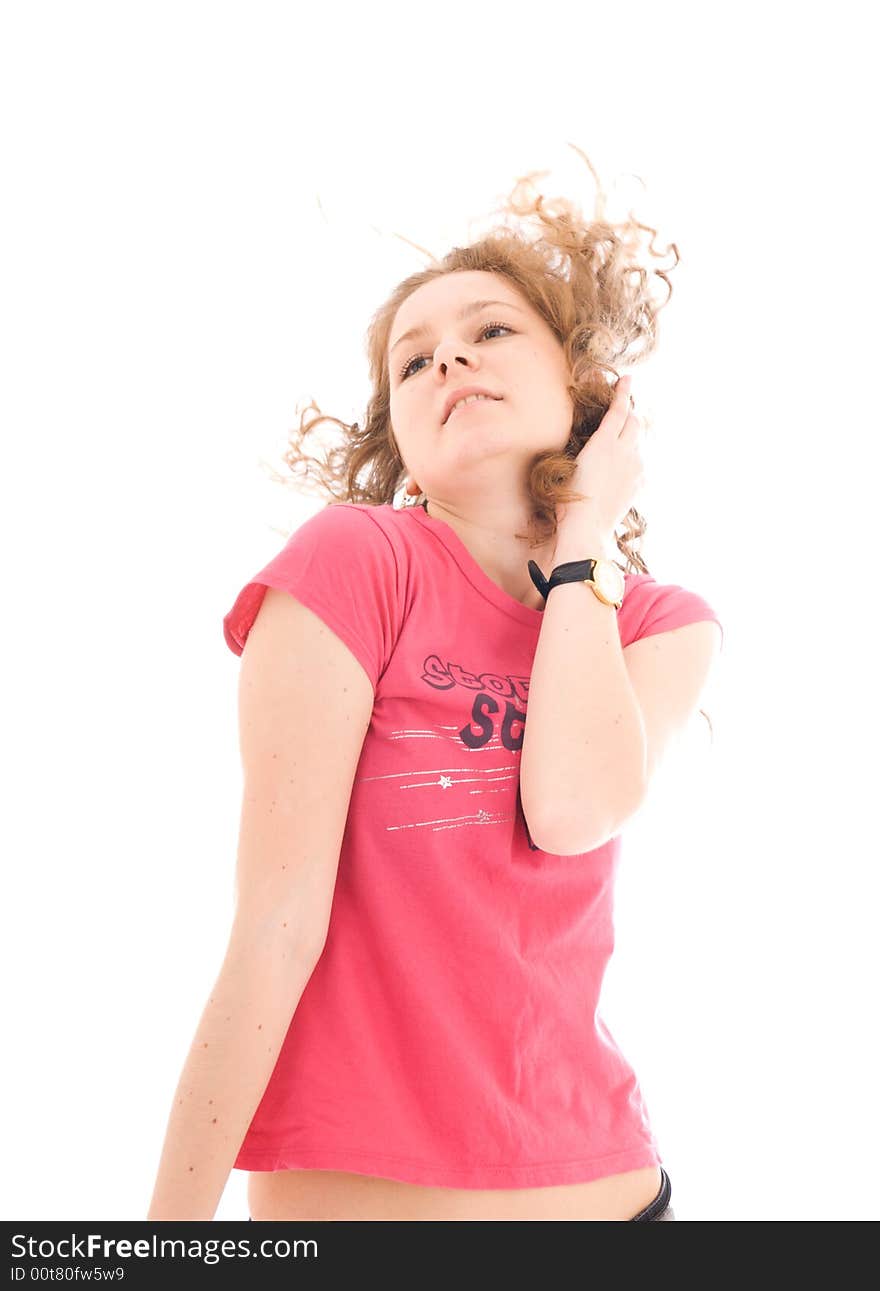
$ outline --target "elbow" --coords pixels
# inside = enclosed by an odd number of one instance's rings
[[[575,815],[567,816],[558,812],[552,819],[538,821],[538,831],[533,836],[536,843],[542,850],[551,854],[568,856],[588,853],[604,846],[618,835],[624,826],[638,811],[642,798],[641,793],[599,819],[590,819],[583,811]]]
[[[533,839],[541,850],[553,855],[568,856],[580,855],[597,849],[602,846],[614,836],[616,832],[613,828],[592,826],[586,828],[581,820],[576,827],[567,827],[557,817],[548,827],[542,826]]]
[[[279,958],[288,962],[292,960],[311,973],[323,953],[329,927],[323,921],[304,920],[294,912],[257,916],[238,912],[234,920],[230,944],[235,950],[246,958]]]

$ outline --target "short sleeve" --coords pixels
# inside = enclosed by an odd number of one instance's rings
[[[346,644],[364,668],[375,690],[392,654],[398,637],[399,580],[396,553],[381,525],[370,516],[368,506],[334,502],[301,524],[274,558],[240,590],[233,605],[223,619],[224,638],[231,651],[240,656],[268,587],[287,591],[319,617]]]
[[[679,585],[671,584],[659,584],[650,576],[638,575],[628,580],[624,600],[618,615],[618,622],[623,647],[645,637],[678,628],[695,622],[710,620],[716,622],[721,630],[723,647],[724,628],[716,611],[702,596]]]

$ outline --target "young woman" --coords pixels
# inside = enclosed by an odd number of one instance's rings
[[[633,502],[643,481],[643,426],[615,365],[654,348],[657,311],[626,235],[600,217],[588,224],[566,205],[555,215],[538,202],[539,240],[500,229],[402,282],[372,320],[368,339],[373,387],[363,428],[344,425],[345,446],[321,467],[333,502],[308,520],[239,593],[223,622],[227,645],[241,657],[239,718],[244,779],[234,921],[225,959],[201,1019],[172,1106],[149,1219],[212,1218],[232,1168],[248,1170],[252,1219],[520,1219],[671,1220],[670,1185],[636,1077],[598,1011],[603,974],[613,947],[613,888],[622,828],[642,803],[663,750],[694,716],[722,638],[716,613],[696,592],[654,579],[632,545],[645,529]],[[393,504],[403,484],[414,505]]]

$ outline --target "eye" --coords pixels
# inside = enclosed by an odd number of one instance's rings
[[[513,332],[513,329],[504,324],[497,322],[491,322],[482,326],[478,334],[481,338],[487,331],[499,329],[509,332]],[[400,380],[406,380],[414,363],[423,358],[428,358],[424,355],[415,355],[405,365],[400,373]]]

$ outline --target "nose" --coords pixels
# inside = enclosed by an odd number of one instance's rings
[[[469,347],[464,342],[451,340],[447,342],[440,342],[435,350],[435,379],[438,379],[441,372],[445,382],[449,368],[458,365],[471,366],[473,362]]]

